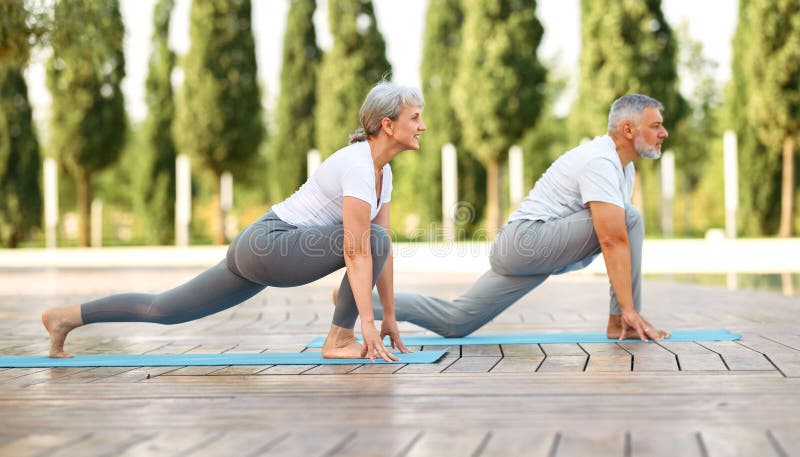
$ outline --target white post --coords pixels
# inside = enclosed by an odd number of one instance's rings
[[[43,171],[44,177],[44,201],[45,235],[47,248],[57,248],[58,202],[57,165],[55,159],[51,158],[45,158]]]
[[[93,199],[90,208],[90,218],[91,222],[90,233],[90,247],[102,247],[102,242],[103,220],[102,222],[103,205],[102,200],[97,199]]]
[[[443,235],[445,241],[451,241],[455,240],[455,212],[457,209],[457,200],[458,196],[457,187],[457,162],[456,149],[452,144],[448,143],[442,146],[442,205],[443,227]]]
[[[673,221],[673,206],[675,191],[675,154],[671,151],[665,151],[660,161],[661,173],[662,207],[662,230],[665,236],[672,236],[674,232]]]
[[[189,226],[191,218],[191,178],[190,159],[186,154],[181,154],[176,157],[176,186],[175,219],[175,242],[177,246],[187,247],[189,243]]]
[[[736,134],[729,130],[724,133],[723,143],[724,155],[724,182],[725,204],[725,228],[726,238],[735,239],[737,235],[737,228],[736,224],[738,203],[738,147]]]
[[[231,173],[227,172],[223,172],[220,178],[220,206],[223,225],[223,234],[226,240],[229,240],[233,238],[237,229],[234,216],[233,218],[231,211],[233,207],[233,179]]]
[[[523,151],[519,146],[515,145],[509,149],[509,159],[508,164],[510,197],[511,207],[516,208],[522,200],[524,196],[524,188],[523,184],[524,180],[524,174]]]
[[[321,164],[321,156],[319,150],[313,149],[308,152],[307,157],[307,177],[311,177]]]

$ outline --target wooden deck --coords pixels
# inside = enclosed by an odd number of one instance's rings
[[[650,281],[645,284],[645,316],[667,329],[727,328],[745,335],[738,342],[454,346],[440,362],[430,365],[274,366],[27,369],[0,369],[0,456],[124,455],[430,456],[735,456],[800,456],[800,297]],[[325,334],[331,317],[330,290],[339,280],[338,274],[297,289],[269,289],[234,309],[183,325],[111,324],[83,327],[72,334],[66,348],[77,353],[154,353],[302,351],[310,338]],[[0,355],[45,354],[48,341],[37,316],[45,306],[69,304],[118,291],[160,291],[195,275],[196,269],[136,269],[122,270],[0,270]],[[607,285],[604,278],[566,277],[550,280],[481,331],[488,332],[602,331],[607,315]],[[475,278],[464,274],[402,274],[397,279],[398,287],[452,298]],[[404,323],[403,334],[421,333],[420,328]]]

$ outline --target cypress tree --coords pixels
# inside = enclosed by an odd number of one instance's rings
[[[433,222],[442,222],[441,152],[442,146],[447,143],[453,144],[458,150],[458,195],[463,204],[469,205],[474,211],[458,215],[466,217],[457,221],[461,230],[474,229],[484,204],[485,170],[464,148],[461,139],[461,127],[451,103],[451,96],[461,45],[461,31],[463,24],[463,13],[460,0],[430,0],[426,15],[423,52],[420,70],[426,105],[423,117],[429,128],[422,136],[420,152],[400,155],[393,164],[398,170],[395,174],[395,187],[405,197],[397,203],[405,212],[417,214],[423,227],[432,227]],[[421,188],[418,183],[426,183]]]
[[[76,180],[80,220],[80,242],[82,246],[89,246],[89,206],[91,201],[93,176],[117,161],[124,145],[127,123],[120,84],[125,75],[123,47],[124,28],[117,1],[96,2],[89,0],[57,1],[54,13],[55,24],[52,41],[53,55],[47,65],[47,83],[53,99],[51,108],[52,116],[51,128],[53,150],[59,155],[65,167]]]
[[[0,125],[0,242],[7,247],[17,247],[18,243],[29,237],[31,230],[41,225],[42,198],[40,188],[41,163],[39,145],[32,118],[32,110],[29,102],[27,86],[21,70],[18,66],[10,62],[0,63]]]
[[[314,108],[316,103],[317,75],[321,58],[321,52],[317,45],[313,17],[316,6],[315,0],[292,0],[287,21],[283,45],[283,58],[281,72],[281,89],[276,112],[276,130],[271,139],[268,151],[271,199],[279,201],[291,194],[306,180],[306,159],[308,151],[314,147]]]
[[[541,111],[544,98],[543,86],[546,79],[545,67],[537,60],[537,50],[544,30],[535,13],[535,1],[499,0],[464,0],[465,13],[462,49],[452,95],[452,102],[462,127],[464,145],[487,169],[487,227],[490,233],[501,226],[499,182],[501,164],[505,161],[509,147],[520,141],[525,131],[535,125]]]
[[[328,5],[330,30],[333,38],[333,47],[323,57],[319,75],[317,107],[315,113],[317,146],[323,156],[329,155],[347,144],[348,135],[359,126],[359,108],[369,90],[385,76],[390,74],[392,68],[385,56],[385,42],[378,28],[371,0],[331,0]]]
[[[753,42],[751,27],[752,18],[749,6],[752,0],[740,0],[737,27],[733,39],[732,78],[727,90],[726,116],[728,125],[734,130],[737,136],[739,168],[748,172],[739,174],[740,205],[737,225],[742,233],[753,236],[777,232],[780,214],[780,165],[777,160],[766,160],[770,153],[766,146],[759,140],[752,125],[747,117],[748,106],[753,82],[748,79],[746,67],[750,66],[750,48]]]
[[[191,45],[185,60],[185,79],[175,127],[176,139],[180,150],[193,154],[201,163],[214,174],[218,186],[223,172],[241,173],[256,157],[264,132],[261,114],[261,99],[257,76],[255,49],[251,18],[251,2],[247,0],[210,0],[193,2],[191,9],[190,35]],[[213,240],[218,244],[224,243],[222,212],[218,211]]]
[[[761,160],[776,163],[776,168],[782,168],[780,198],[781,202],[779,235],[785,237],[792,236],[794,229],[794,199],[796,188],[795,170],[796,166],[795,149],[800,137],[800,4],[795,0],[753,0],[748,4],[749,33],[748,38],[749,44],[744,55],[747,62],[743,69],[749,87],[747,117],[754,127],[758,139],[765,145],[768,152],[762,156]]]
[[[604,133],[607,129],[608,112],[611,104],[616,98],[628,93],[642,93],[660,100],[665,106],[665,123],[673,136],[680,136],[675,127],[687,113],[687,104],[678,91],[677,62],[677,43],[673,32],[663,15],[660,0],[622,0],[610,3],[587,0],[581,0],[582,36],[581,63],[581,76],[577,98],[570,115],[569,121],[573,145],[585,137],[591,137]],[[644,195],[658,195],[655,164],[650,161],[642,161],[637,164],[637,194],[642,200],[646,220],[660,220],[657,216],[659,208],[657,204],[649,205],[644,199]]]
[[[174,236],[175,200],[175,168],[176,148],[172,133],[172,126],[175,110],[171,76],[175,63],[175,56],[168,46],[168,39],[170,24],[170,16],[174,6],[174,0],[159,0],[154,9],[153,18],[154,27],[151,41],[152,45],[148,75],[145,83],[148,114],[144,127],[147,147],[149,154],[146,173],[148,177],[144,197],[149,229],[155,241],[160,244],[169,244]]]

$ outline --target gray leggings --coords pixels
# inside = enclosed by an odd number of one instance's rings
[[[200,318],[221,311],[245,301],[268,286],[287,287],[302,285],[319,279],[345,266],[343,254],[343,225],[300,228],[281,221],[274,212],[270,211],[239,234],[228,248],[226,259],[184,284],[159,294],[125,293],[101,298],[81,305],[81,313],[84,324],[100,322],[151,322],[163,324],[176,324]],[[341,283],[332,323],[345,328],[354,328],[358,312],[346,273]],[[381,226],[372,224],[370,234],[374,285],[391,250],[390,237]]]
[[[584,210],[562,219],[544,222],[520,220],[509,223],[494,241],[490,255],[491,270],[487,272],[464,294],[452,301],[413,293],[399,292],[395,294],[395,311],[398,320],[411,322],[445,337],[458,337],[467,335],[481,327],[547,279],[552,274],[558,274],[587,266],[601,251],[592,223],[590,210]],[[632,290],[635,309],[641,310],[641,267],[644,226],[638,210],[631,206],[625,206],[626,224],[631,250]],[[610,315],[622,314],[613,288],[610,292]],[[373,294],[373,306],[376,319],[382,319],[382,311],[377,295]]]

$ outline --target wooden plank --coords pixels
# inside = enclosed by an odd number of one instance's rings
[[[768,371],[775,370],[775,368],[764,355],[760,353],[731,341],[724,341],[722,342],[707,342],[701,343],[701,345],[721,355],[729,369],[733,371],[756,371],[761,370]]]
[[[732,456],[736,455],[745,456],[778,456],[773,445],[768,438],[767,434],[763,429],[757,428],[757,429],[733,426],[722,428],[710,428],[704,427],[699,433],[704,447],[708,455]]]
[[[264,455],[269,449],[273,448],[289,436],[289,432],[283,432],[275,430],[263,429],[256,431],[241,431],[237,430],[224,432],[214,441],[205,443],[202,448],[196,448],[188,453],[181,455],[188,456],[217,457],[240,456],[251,456]]]
[[[81,440],[72,442],[68,445],[62,446],[47,453],[48,457],[65,457],[95,455],[119,455],[127,449],[151,438],[155,434],[150,434],[122,432],[107,432],[103,433],[94,433]]]
[[[589,359],[585,371],[590,372],[618,372],[631,371],[632,363],[632,356],[616,343],[583,343],[579,345],[589,354]]]
[[[535,357],[544,356],[545,354],[542,349],[538,344],[515,344],[513,345],[502,345],[501,348],[504,357]]]
[[[549,456],[557,435],[556,432],[537,431],[526,428],[518,429],[520,428],[510,429],[505,428],[493,430],[489,439],[480,455],[482,457],[496,457],[519,456],[533,457],[542,456]]]
[[[169,372],[175,370],[177,367],[140,367],[130,370],[121,372],[115,375],[106,377],[92,381],[94,383],[133,383],[148,380]]]
[[[656,344],[626,343],[620,343],[621,347],[632,354],[633,358],[633,371],[639,372],[654,371],[678,371],[677,357],[672,353],[661,346]]]
[[[7,456],[22,457],[42,455],[49,451],[70,445],[72,443],[81,441],[87,438],[90,434],[86,433],[74,434],[76,433],[38,433],[28,435],[12,441],[0,447],[0,455]]]
[[[790,354],[775,354],[770,357],[770,360],[784,376],[791,378],[796,378],[800,377],[800,355]]]
[[[190,453],[203,448],[207,444],[217,441],[222,435],[221,433],[211,433],[204,431],[181,430],[179,434],[172,431],[166,431],[155,435],[150,438],[137,443],[121,452],[115,455],[120,457],[149,456],[172,456],[184,453]]]
[[[327,375],[346,374],[356,369],[361,365],[319,365],[315,367],[301,373],[301,374],[306,375]],[[367,360],[366,364],[370,364],[369,360]]]
[[[637,456],[660,457],[673,457],[677,456],[686,457],[707,457],[702,452],[698,441],[696,432],[675,430],[666,432],[660,429],[652,429],[650,430],[640,430],[634,431],[629,434],[629,443],[630,453],[624,455]]]
[[[491,370],[492,373],[518,373],[535,372],[539,367],[545,358],[543,354],[538,356],[524,357],[505,357],[498,362]]]
[[[767,431],[767,436],[780,455],[787,456],[795,456],[800,455],[800,436],[797,432],[795,427],[783,425],[784,426],[774,427]],[[783,451],[783,455],[779,453]]]
[[[700,371],[729,371],[719,354],[711,353],[707,353],[705,354],[694,354],[678,355],[678,362],[680,365],[680,370],[685,372]]]
[[[608,429],[602,430],[572,429],[561,433],[560,438],[555,446],[555,452],[551,455],[562,456],[580,456],[585,455],[620,456],[625,455],[624,451],[626,444],[626,433],[618,430]]]
[[[408,429],[397,429],[383,430],[379,429],[372,432],[358,432],[350,439],[343,442],[341,447],[327,455],[332,455],[346,457],[379,457],[400,455],[414,445],[421,435],[421,431]]]
[[[490,371],[501,359],[501,357],[471,356],[466,357],[462,356],[442,372],[447,373],[485,373]],[[496,350],[499,352],[499,345]]]
[[[363,374],[391,374],[397,371],[407,365],[401,364],[369,364],[364,364],[357,367],[353,370],[348,373],[354,375]]]
[[[109,377],[124,373],[133,369],[132,367],[96,367],[59,378],[53,381],[59,383],[81,383],[92,382]]]
[[[584,354],[585,355],[548,355],[542,362],[537,371],[542,373],[551,372],[556,372],[560,373],[567,372],[583,372],[587,362],[588,355]]]
[[[491,433],[482,433],[478,432],[466,433],[459,429],[450,430],[440,429],[425,430],[422,435],[416,441],[406,455],[406,457],[439,457],[448,455],[457,456],[481,455],[479,451],[483,448],[485,442],[489,442],[491,438]],[[453,438],[458,436],[458,440]]]
[[[336,455],[337,450],[343,448],[356,435],[355,432],[344,432],[337,430],[324,429],[322,430],[304,430],[294,431],[287,437],[279,441],[272,447],[264,449],[263,455],[279,457],[312,456],[323,456]]]
[[[503,355],[501,350],[500,345],[461,345],[461,357],[502,357]]]
[[[259,373],[262,371],[274,366],[275,365],[239,365],[237,366],[230,366],[224,367],[217,371],[210,372],[209,375],[214,376],[232,376],[251,375]]]
[[[276,365],[261,371],[256,374],[260,375],[288,375],[301,374],[318,366],[319,365]]]
[[[542,344],[540,346],[545,355],[550,356],[585,356],[588,354],[577,344]]]

